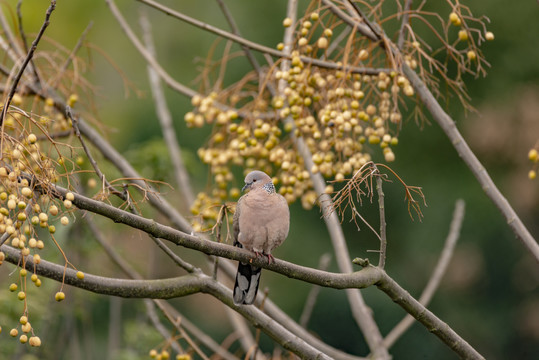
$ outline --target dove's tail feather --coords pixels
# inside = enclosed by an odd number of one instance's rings
[[[248,305],[253,303],[256,298],[261,274],[261,268],[245,263],[239,262],[235,282],[233,293],[233,298],[234,304],[239,305],[244,304]]]

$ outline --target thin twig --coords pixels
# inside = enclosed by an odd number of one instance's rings
[[[403,14],[397,43],[398,50],[402,50],[404,44],[405,38],[405,31],[407,27],[407,25],[409,21],[409,14],[413,0],[405,0],[405,3],[404,8],[402,14]]]
[[[156,305],[155,303],[157,300],[144,299],[144,303],[146,307],[146,312],[153,326],[170,345],[176,352],[180,354],[184,353],[184,351],[180,345],[177,341],[172,341],[170,332],[161,322],[158,315],[156,311]]]
[[[380,221],[380,231],[379,235],[380,241],[380,246],[379,261],[378,266],[383,269],[385,267],[387,243],[386,228],[385,210],[384,197],[385,197],[382,186],[383,180],[377,166],[373,162],[372,166],[377,170],[375,171],[379,174],[376,177],[376,186],[378,197],[378,202]]]
[[[75,46],[59,70],[57,78],[60,79],[61,77],[60,75],[64,73],[72,62],[75,57],[75,55],[79,50],[82,46],[87,35],[93,25],[93,21],[90,21],[88,25],[83,32],[79,38]]]
[[[418,301],[425,307],[429,304],[441,281],[443,276],[446,272],[460,234],[461,226],[464,218],[465,206],[465,202],[461,199],[456,201],[452,220],[450,226],[449,232],[439,259],[435,268],[429,280]],[[389,348],[398,340],[415,321],[412,316],[406,315],[389,333],[384,339],[385,346]]]
[[[76,135],[80,142],[86,155],[96,174],[105,188],[113,194],[118,195],[124,202],[127,198],[119,191],[109,183],[105,176],[101,171],[81,135],[78,123],[78,118],[72,113],[71,109],[68,105],[66,108],[66,116],[71,120],[75,135]]]

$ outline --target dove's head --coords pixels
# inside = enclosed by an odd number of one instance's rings
[[[245,181],[245,185],[242,189],[242,191],[249,189],[251,190],[264,187],[265,186],[269,186],[266,184],[270,184],[273,185],[272,182],[271,178],[265,173],[261,171],[256,170],[251,172],[246,176]]]

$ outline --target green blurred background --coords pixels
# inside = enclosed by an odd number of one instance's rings
[[[488,359],[539,359],[539,267],[515,236],[435,123],[418,125],[411,120],[402,128],[393,169],[410,185],[422,186],[427,200],[423,221],[410,221],[402,189],[396,184],[385,185],[389,245],[386,271],[414,296],[418,298],[440,253],[449,228],[455,201],[459,198],[466,200],[466,216],[452,264],[429,308]],[[491,21],[488,28],[497,38],[481,47],[491,66],[487,78],[467,79],[471,102],[478,112],[466,114],[456,101],[447,109],[494,180],[536,238],[539,234],[539,182],[526,179],[530,166],[526,154],[539,138],[539,5],[532,1],[510,4],[505,1],[474,0],[466,3],[476,16],[485,14]],[[94,24],[86,40],[92,45],[79,53],[89,64],[85,75],[96,88],[94,116],[107,126],[107,137],[145,176],[173,183],[169,160],[155,114],[144,62],[113,19],[104,1],[59,1],[42,45],[47,50],[55,49],[52,39],[70,50],[91,20]],[[59,304],[52,299],[59,285],[45,280],[42,288],[29,294],[32,323],[44,343],[40,350],[22,346],[6,334],[20,316],[20,305],[6,289],[16,276],[11,265],[0,266],[0,323],[4,330],[0,336],[0,353],[16,358],[73,359],[142,359],[163,340],[149,324],[142,301],[113,299],[70,288],[67,300]],[[216,37],[147,8],[161,65],[177,80],[198,90],[196,76]],[[344,292],[323,288],[308,327],[331,345],[354,354],[367,355],[366,345],[352,318]],[[290,237],[276,252],[276,257],[307,266],[317,266],[321,254],[333,251],[318,210],[304,211],[298,203],[293,205]],[[241,30],[248,39],[273,47],[282,39],[286,1],[226,1]],[[106,221],[98,222],[109,239],[146,277],[175,276],[182,273],[157,252],[144,236]],[[208,180],[207,168],[196,158],[196,149],[206,141],[211,128],[186,129],[182,116],[191,109],[187,98],[165,89],[178,137],[196,190],[204,190]],[[84,271],[105,276],[122,276],[87,233],[72,229],[59,238],[71,261]],[[172,301],[175,307],[221,342],[231,333],[227,318],[210,296],[198,295]],[[390,350],[395,359],[453,359],[457,356],[421,325],[415,324]],[[310,286],[266,271],[261,288],[268,287],[273,300],[294,318],[299,319]],[[384,335],[406,314],[375,287],[362,291]],[[162,1],[167,5],[223,29],[229,29],[215,1]],[[377,248],[376,240],[365,226],[358,232],[354,225],[343,222],[352,256],[377,258],[366,250]],[[26,0],[22,4],[25,31],[33,35],[39,29],[48,1]],[[144,6],[133,0],[116,2],[139,36],[138,13]],[[227,70],[227,82],[240,79],[248,65],[243,58],[233,60]],[[365,202],[363,212],[371,224],[377,224],[377,206]],[[445,17],[450,11],[446,3],[428,6]],[[179,199],[178,191],[162,187],[170,200]],[[8,1],[1,4],[6,12],[13,11],[15,1]],[[59,255],[51,248],[47,259],[62,261]],[[263,337],[262,348],[271,352],[271,342]],[[181,255],[193,256],[189,250],[177,249]],[[329,270],[337,271],[334,257]],[[131,82],[127,90],[122,75]],[[203,257],[194,254],[195,261],[203,262]],[[377,152],[374,160],[383,160]]]

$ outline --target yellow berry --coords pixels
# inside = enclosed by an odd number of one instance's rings
[[[10,336],[14,337],[18,336],[18,330],[14,328],[10,330]]]
[[[314,12],[310,14],[310,19],[313,21],[315,21],[319,19],[319,13],[315,12]]]
[[[84,273],[81,271],[77,271],[76,276],[77,278],[81,280],[84,279]]]
[[[72,207],[72,202],[70,200],[66,199],[67,200],[63,200],[65,201],[63,202],[66,209],[68,209]]]
[[[27,276],[27,270],[23,268],[23,269],[20,270],[20,276],[24,277]]]
[[[68,100],[68,105],[71,107],[73,107],[78,100],[78,95],[76,94],[71,94]]]
[[[27,297],[26,296],[25,292],[21,291],[18,294],[18,299],[22,301],[23,300]]]
[[[38,217],[39,221],[42,222],[47,222],[48,220],[48,215],[46,213],[42,212],[41,212]]]
[[[454,12],[453,12],[449,14],[449,19],[452,24],[456,26],[460,26],[461,25],[461,21],[458,15]]]
[[[328,39],[325,37],[320,37],[317,42],[317,46],[321,49],[323,49],[327,48],[328,44]]]
[[[18,285],[14,283],[12,283],[11,285],[10,283],[9,290],[12,292],[16,291],[18,289]]]
[[[54,225],[50,225],[48,228],[50,233],[53,234],[56,232],[56,229]]]
[[[73,201],[74,199],[74,194],[72,192],[68,192],[67,194],[66,192],[65,198],[68,200]]]
[[[485,37],[487,41],[491,41],[494,40],[495,37],[493,33],[489,31],[490,32],[486,32]]]
[[[49,211],[51,215],[55,216],[57,215],[59,211],[57,206],[56,205],[52,205],[49,207]]]
[[[475,52],[476,51],[471,50],[467,52],[467,58],[472,61],[476,60],[477,56]]]
[[[539,159],[539,154],[537,150],[535,149],[531,149],[528,154],[529,161],[530,160],[534,162],[537,162]]]
[[[283,26],[286,27],[290,27],[292,24],[292,19],[291,19],[287,17],[287,19],[286,17],[283,21]]]
[[[40,287],[42,283],[41,280],[42,279],[38,279],[35,281],[35,285],[36,287]]]
[[[69,224],[69,220],[68,217],[64,216],[61,219],[61,224],[63,225],[67,225]]]
[[[65,293],[60,291],[55,294],[55,300],[59,302],[65,299]]]
[[[35,144],[37,141],[37,136],[34,134],[32,133],[28,135],[27,140],[29,144]]]
[[[149,356],[152,358],[156,358],[158,354],[157,351],[158,350],[152,349],[151,349],[149,353]]]
[[[467,41],[469,37],[468,38],[468,33],[467,31],[463,29],[464,30],[460,30],[458,33],[459,40],[463,41]]]
[[[31,281],[35,283],[38,279],[38,276],[36,274],[32,274],[31,279]]]
[[[39,249],[43,249],[44,247],[44,242],[41,240],[37,240],[36,247]],[[34,256],[34,261],[35,259],[35,254]]]
[[[28,187],[23,187],[21,190],[21,194],[26,197],[29,198],[33,197],[33,191]]]
[[[34,254],[33,256],[33,260],[35,264],[39,264],[41,260],[40,255],[38,254]],[[39,249],[39,246],[38,247]]]
[[[23,316],[25,315],[21,316],[19,322],[20,320],[20,324],[24,325],[25,324],[29,321],[28,320],[27,316]]]
[[[529,179],[532,180],[536,179],[537,175],[536,171],[534,170],[530,170],[528,174]]]
[[[39,337],[35,336],[31,336],[29,340],[29,344],[34,347],[39,347],[41,345],[41,341]]]
[[[13,95],[12,102],[15,106],[17,106],[21,105],[23,99],[22,98],[20,94],[16,93]]]
[[[29,340],[28,339],[27,335],[23,334],[24,335],[21,335],[19,339],[20,343],[24,344],[25,343]]]
[[[27,323],[23,324],[21,328],[24,333],[27,333],[31,331],[32,327],[30,323],[31,322],[25,322]]]

